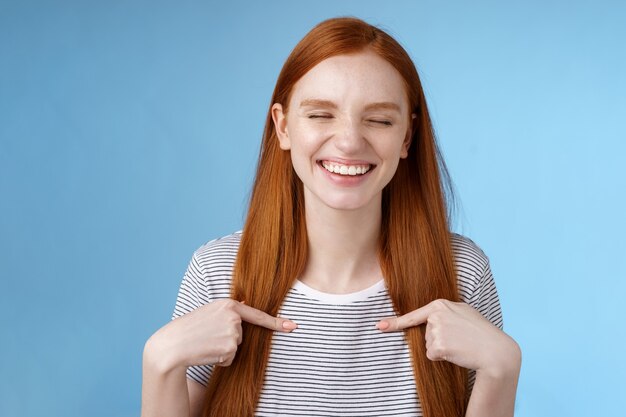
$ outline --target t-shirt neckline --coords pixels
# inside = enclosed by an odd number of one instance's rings
[[[370,287],[352,293],[338,294],[323,292],[315,289],[307,285],[298,279],[296,279],[293,288],[297,291],[312,299],[321,301],[330,304],[346,304],[358,301],[363,301],[372,296],[375,295],[385,288],[384,279],[381,279]]]

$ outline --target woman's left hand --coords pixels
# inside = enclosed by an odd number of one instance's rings
[[[399,317],[386,318],[377,323],[377,328],[383,332],[400,331],[410,327],[426,324],[426,331],[425,335],[427,352],[427,357],[431,360],[445,360],[462,367],[475,370],[479,373],[483,373],[496,377],[501,377],[511,373],[519,372],[521,360],[521,355],[519,347],[513,339],[489,321],[476,310],[466,303],[438,299],[418,309]]]

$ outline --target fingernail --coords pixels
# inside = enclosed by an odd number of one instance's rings
[[[297,324],[295,322],[289,321],[285,321],[282,323],[282,327],[287,330],[292,330],[297,328]]]
[[[245,301],[243,300],[239,302],[242,304],[245,304]]]
[[[385,330],[389,327],[389,323],[385,321],[381,321],[375,326],[380,330]]]

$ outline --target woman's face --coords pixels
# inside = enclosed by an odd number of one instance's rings
[[[321,204],[335,209],[351,210],[380,205],[383,188],[388,184],[396,171],[399,159],[406,157],[411,135],[410,127],[413,116],[410,112],[403,79],[391,64],[373,52],[366,51],[355,54],[334,56],[319,63],[301,78],[294,86],[287,110],[279,104],[273,104],[272,113],[281,149],[290,151],[294,169],[304,185],[306,205]]]

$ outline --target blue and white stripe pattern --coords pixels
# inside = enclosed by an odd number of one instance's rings
[[[409,349],[402,332],[382,333],[374,326],[381,319],[395,314],[383,280],[369,288],[352,294],[325,294],[296,281],[283,302],[279,314],[298,323],[298,328],[291,333],[274,333],[263,387],[256,411],[256,416],[422,416],[416,389]],[[237,233],[206,243],[194,253],[181,284],[173,316],[178,317],[212,301],[229,297],[232,272],[241,235]],[[487,257],[472,241],[459,235],[452,234],[452,244],[457,270],[459,290],[462,300],[471,305],[498,327],[502,328],[502,316],[497,292]],[[212,372],[211,364],[188,367],[187,376],[205,386]],[[470,385],[476,376],[471,371]]]

